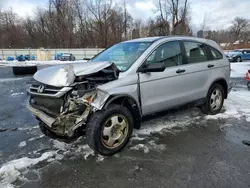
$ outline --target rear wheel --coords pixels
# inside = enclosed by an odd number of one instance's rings
[[[103,155],[112,155],[122,150],[126,145],[132,133],[134,125],[134,121],[131,113],[126,107],[118,105],[112,105],[107,109],[98,111],[92,114],[87,124],[86,131],[86,135],[89,146],[94,150],[99,153]]]
[[[201,111],[206,114],[209,114],[214,115],[219,113],[220,112],[224,102],[225,94],[223,87],[219,84],[214,84],[209,90],[207,97],[206,103],[201,107]]]

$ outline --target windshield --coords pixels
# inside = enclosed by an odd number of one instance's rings
[[[150,46],[151,42],[126,42],[124,43],[119,43],[109,48],[98,55],[91,60],[91,62],[95,62],[106,61],[113,62],[117,67],[121,71],[125,71],[129,69],[132,65],[149,46]]]

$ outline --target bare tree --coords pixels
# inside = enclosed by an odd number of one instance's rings
[[[200,26],[200,30],[204,31],[205,30],[207,29],[207,25],[209,24],[211,16],[211,13],[205,12],[201,21]]]
[[[237,17],[233,20],[232,24],[233,24],[231,28],[230,29],[232,33],[234,41],[235,40],[242,40],[247,38],[245,37],[249,37],[245,35],[248,34],[250,28],[248,27],[250,27],[249,22],[249,20],[244,18],[238,17]]]
[[[174,34],[172,35],[181,34],[189,34],[190,32],[188,16],[188,0],[157,0],[155,4],[156,4],[157,7],[160,14],[161,23],[166,22],[162,25],[164,25],[164,31],[165,35]]]
[[[116,1],[108,0],[47,0],[47,6],[36,9],[33,17],[21,18],[11,10],[4,10],[0,11],[0,47],[13,47],[18,48],[31,47],[60,48],[83,47],[107,47],[121,41],[134,38],[158,35],[183,34],[190,32],[189,25],[187,0],[155,0],[157,4],[159,15],[149,21],[145,25],[142,20],[133,20],[127,9],[126,0],[119,4]]]
[[[169,0],[157,0],[155,4],[157,8],[160,13],[160,17],[158,17],[158,22],[160,18],[161,21],[160,22],[165,24],[162,25],[165,25],[161,28],[163,31],[163,35],[169,35],[170,33],[170,23],[169,25],[170,16],[171,16]]]
[[[90,23],[91,26],[96,32],[99,36],[98,38],[102,43],[102,47],[107,47],[108,43],[108,29],[109,31],[108,19],[110,15],[111,11],[112,4],[112,0],[108,0],[104,2],[105,1],[99,0],[89,0],[88,3],[88,8],[92,16],[92,20]]]

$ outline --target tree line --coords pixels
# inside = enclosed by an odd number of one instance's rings
[[[41,47],[48,48],[74,48],[97,47],[105,48],[121,41],[134,38],[150,36],[176,34],[187,35],[191,35],[191,30],[189,26],[188,9],[188,0],[155,0],[157,16],[150,19],[145,23],[142,20],[134,19],[127,9],[126,1],[121,0],[119,4],[110,0],[47,0],[47,7],[37,7],[32,17],[21,18],[11,9],[0,12],[0,48],[37,48]]]
[[[32,16],[23,18],[19,16],[11,9],[3,11],[0,10],[0,48],[38,48],[42,47],[47,48],[80,48],[93,47],[106,48],[118,42],[135,38],[153,36],[180,35],[194,35],[190,26],[191,21],[189,0],[153,0],[156,8],[154,17],[146,21],[142,19],[135,19],[128,11],[126,0],[113,1],[109,0],[47,0],[46,7],[37,7]],[[249,30],[249,21],[243,18],[236,18],[233,23],[232,27],[225,31],[207,31],[204,37],[216,40],[218,42],[222,42],[228,40],[248,40]],[[205,19],[202,24],[202,33],[207,23]]]

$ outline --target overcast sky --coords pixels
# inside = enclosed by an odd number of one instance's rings
[[[189,0],[189,5],[191,10],[190,14],[191,18],[191,23],[194,30],[198,30],[205,15],[208,19],[207,29],[225,29],[230,26],[230,22],[237,16],[244,17],[250,19],[250,13],[249,9],[250,5],[250,0],[193,0]],[[38,6],[42,7],[46,5],[47,0],[0,0],[0,8],[5,9],[12,7],[14,11],[24,18],[27,15],[32,15],[34,12],[34,8]],[[154,0],[126,0],[128,8],[128,11],[132,14],[134,18],[139,19],[146,20],[150,17],[154,17],[156,15],[155,10]],[[115,0],[120,1],[122,0]]]

